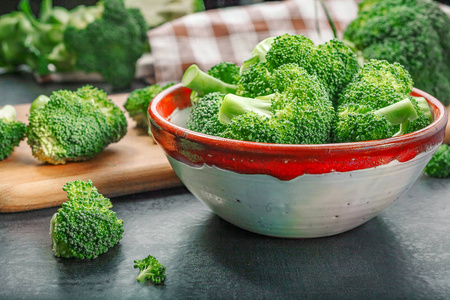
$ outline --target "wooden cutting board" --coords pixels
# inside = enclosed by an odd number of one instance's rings
[[[88,161],[68,163],[64,165],[51,165],[42,163],[32,156],[31,150],[26,141],[22,141],[9,158],[0,162],[0,213],[24,211],[56,206],[60,206],[68,198],[62,188],[66,182],[80,179],[85,180],[91,179],[93,183],[104,196],[108,198],[183,185],[173,171],[164,153],[144,131],[135,128],[135,124],[126,113],[128,122],[128,133],[117,143],[110,145],[96,157]],[[18,115],[18,119],[26,123],[30,105],[15,105]],[[128,94],[110,95],[110,97],[122,110]]]

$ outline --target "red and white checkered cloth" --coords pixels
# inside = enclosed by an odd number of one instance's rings
[[[333,33],[323,9],[318,0],[287,0],[280,2],[269,2],[245,6],[231,7],[205,11],[185,16],[149,31],[148,35],[152,51],[156,82],[167,82],[172,81],[179,82],[186,68],[195,63],[201,69],[206,71],[212,66],[222,61],[233,62],[239,65],[251,56],[252,49],[262,40],[267,37],[280,35],[285,33],[306,35],[317,44],[323,43],[333,38]],[[330,0],[324,1],[331,17],[334,20],[339,39],[345,27],[356,17],[358,9],[357,0]]]

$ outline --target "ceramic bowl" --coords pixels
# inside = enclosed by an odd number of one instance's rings
[[[370,220],[403,195],[419,177],[434,152],[443,141],[447,119],[447,112],[439,100],[424,92],[414,88],[412,95],[425,97],[430,105],[434,119],[433,123],[421,130],[401,136],[381,140],[336,144],[298,145],[270,144],[232,140],[196,133],[185,128],[190,109],[190,89],[176,85],[160,93],[152,102],[149,108],[149,120],[154,138],[166,154],[171,165],[180,179],[191,192],[221,218],[241,228],[261,234],[278,237],[305,238],[328,236],[348,231]]]

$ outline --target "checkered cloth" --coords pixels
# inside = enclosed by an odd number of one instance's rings
[[[206,11],[186,16],[163,25],[152,30],[148,34],[152,52],[156,82],[179,82],[186,68],[195,63],[201,69],[206,71],[212,66],[222,61],[233,62],[239,65],[251,56],[252,51],[256,44],[267,37],[280,35],[285,33],[306,35],[317,44],[323,43],[333,38],[333,33],[323,9],[318,0],[286,0],[281,2],[269,2],[245,6],[231,7]],[[334,20],[339,39],[345,27],[356,17],[358,9],[357,0],[330,0],[324,1],[331,17]]]

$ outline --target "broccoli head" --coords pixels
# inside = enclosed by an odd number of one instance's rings
[[[127,9],[122,0],[108,0],[102,2],[104,6],[103,13],[101,17],[88,24],[85,28],[81,29],[69,25],[65,30],[64,35],[64,42],[69,50],[75,54],[76,58],[76,66],[80,69],[86,72],[97,72],[101,74],[107,82],[111,83],[116,88],[122,88],[130,85],[135,76],[137,60],[141,57],[144,52],[147,45],[147,40],[146,36],[147,26],[145,20],[139,10],[134,8]]]
[[[431,177],[442,178],[450,177],[450,146],[446,144],[442,144],[436,151],[431,159],[425,167],[424,172]]]
[[[110,144],[118,141],[127,133],[127,122],[123,112],[107,96],[105,92],[88,85],[75,91],[61,90],[55,92],[48,98],[38,96],[37,102],[49,101],[35,105],[29,116],[29,122],[27,126],[28,142],[32,150],[32,154],[41,161],[53,164],[64,164],[71,161],[82,161],[90,159],[99,153]]]
[[[148,131],[149,127],[147,115],[147,111],[150,104],[154,97],[167,88],[173,85],[173,82],[164,86],[157,84],[152,85],[139,89],[132,91],[125,102],[124,107],[128,113],[131,118],[136,122],[137,127]]]
[[[199,99],[196,105],[192,108],[187,124],[187,128],[194,131],[210,135],[218,136],[224,131],[225,127],[218,119],[219,109],[221,105],[224,95],[223,93],[216,92],[214,93],[210,93]]]
[[[134,260],[134,268],[138,268],[140,271],[136,279],[139,282],[144,282],[147,280],[149,280],[155,284],[163,284],[165,279],[166,273],[166,268],[153,256],[149,255],[149,256],[143,259],[139,260]]]
[[[68,200],[61,206],[51,219],[50,232],[55,257],[69,258],[94,259],[106,252],[121,240],[123,232],[123,221],[117,218],[116,213],[111,210],[112,204],[110,200],[99,193],[91,180],[86,181],[76,180],[65,184],[63,190],[67,192]]]
[[[25,124],[17,120],[17,114],[16,110],[13,106],[9,105],[5,105],[0,111],[0,161],[6,159],[11,155],[14,150],[25,137],[26,133],[26,129]]]
[[[409,98],[407,98],[388,106],[377,110],[360,104],[351,104],[343,105],[338,108],[337,116],[333,128],[333,141],[338,143],[345,142],[351,142],[375,140],[392,137],[406,133],[409,127],[411,122],[417,119],[418,115],[415,107]]]
[[[410,73],[414,81],[415,86],[434,95],[445,104],[450,104],[450,58],[448,54],[450,50],[450,20],[434,1],[420,0],[395,0],[379,1],[369,0],[361,2],[358,16],[349,24],[344,33],[344,39],[350,41],[354,46],[356,51],[360,51],[365,59],[379,59],[386,60],[392,63],[397,62],[404,66]]]

